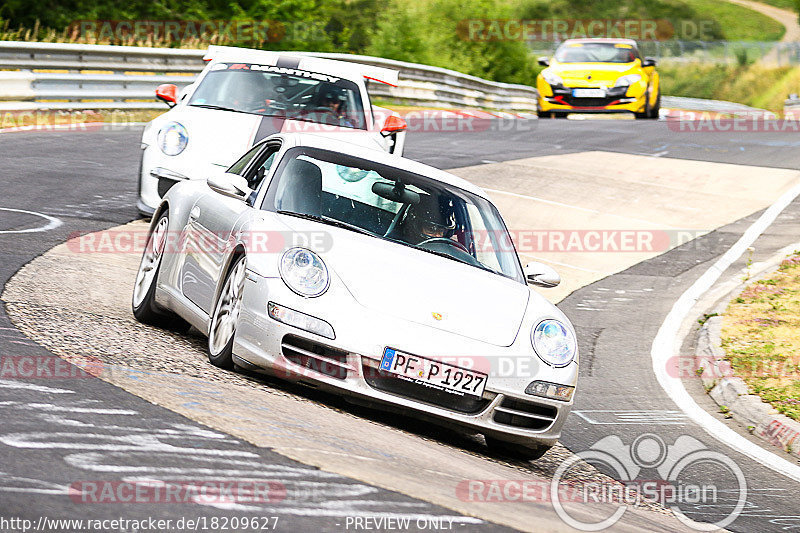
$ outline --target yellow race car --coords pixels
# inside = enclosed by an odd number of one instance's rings
[[[552,59],[540,58],[539,63],[546,67],[537,77],[537,87],[539,95],[537,109],[539,117],[564,117],[570,113],[609,113],[632,112],[639,119],[657,119],[659,115],[661,96],[659,76],[655,69],[656,61],[651,58],[641,58],[635,41],[627,39],[571,39],[563,42],[556,51]]]

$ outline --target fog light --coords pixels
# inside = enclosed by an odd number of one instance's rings
[[[574,392],[575,387],[540,381],[535,381],[526,386],[525,393],[528,394],[563,401],[570,401]]]
[[[325,321],[309,315],[279,305],[272,302],[268,302],[268,313],[270,317],[278,321],[321,336],[331,339],[335,339],[334,331],[331,325]]]

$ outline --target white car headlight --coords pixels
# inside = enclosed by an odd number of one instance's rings
[[[629,86],[641,80],[642,79],[641,75],[637,74],[632,74],[624,76],[617,79],[614,86],[615,87]]]
[[[329,274],[326,266],[320,257],[310,250],[298,247],[287,250],[280,259],[279,270],[281,277],[289,288],[302,296],[315,297],[322,295],[327,290],[329,283]]]
[[[543,79],[551,86],[563,85],[563,79],[551,71],[546,70],[542,72]]]
[[[181,153],[186,147],[188,143],[188,134],[184,126],[176,122],[169,122],[159,130],[157,138],[159,147],[164,154],[171,156],[175,156]]]
[[[531,339],[534,350],[541,359],[552,366],[561,367],[568,365],[574,359],[577,349],[577,345],[575,337],[571,331],[564,324],[557,320],[553,319],[547,319],[540,322],[531,332]]]

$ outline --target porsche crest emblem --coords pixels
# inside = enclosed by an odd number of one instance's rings
[[[436,312],[432,312],[432,315],[435,320],[440,321],[443,319],[443,315],[440,313]]]

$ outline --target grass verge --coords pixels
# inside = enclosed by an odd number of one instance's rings
[[[712,20],[719,25],[725,39],[733,41],[742,40],[765,41],[781,40],[785,32],[785,27],[779,22],[763,14],[748,8],[721,0],[682,0],[703,18]]]
[[[781,263],[778,270],[774,274],[747,287],[740,296],[730,303],[723,319],[722,334],[722,345],[736,375],[745,381],[751,393],[757,394],[780,412],[796,420],[800,420],[800,252],[796,252]]]

